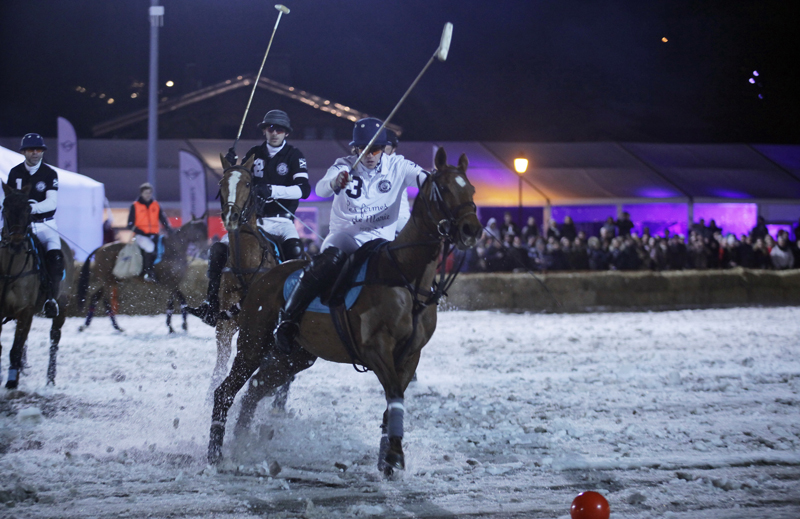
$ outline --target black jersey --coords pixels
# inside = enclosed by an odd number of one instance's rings
[[[254,184],[264,184],[284,186],[299,186],[302,193],[300,198],[305,200],[310,194],[310,188],[307,165],[303,153],[298,149],[286,142],[281,149],[274,157],[270,158],[266,142],[252,148],[245,155],[243,163],[247,161],[251,155],[255,155],[255,160],[252,168]],[[291,217],[286,211],[273,201],[259,206],[258,217],[267,217],[278,216]],[[279,199],[280,203],[294,214],[299,204],[299,199]]]
[[[30,189],[28,194],[28,198],[37,202],[43,202],[46,198],[46,192],[50,190],[58,191],[58,176],[55,170],[43,162],[36,172],[32,175],[27,170],[24,163],[19,164],[10,170],[8,177],[8,185],[14,189],[20,190],[29,185]],[[40,222],[53,217],[55,213],[55,210],[49,212],[30,215],[33,222]]]

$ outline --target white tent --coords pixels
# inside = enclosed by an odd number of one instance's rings
[[[59,183],[58,207],[56,213],[56,220],[59,232],[74,252],[77,260],[84,261],[89,253],[102,244],[103,235],[102,230],[105,194],[104,185],[85,176],[51,166],[58,173]],[[11,169],[24,161],[24,156],[11,150],[0,147],[0,178],[5,182]]]

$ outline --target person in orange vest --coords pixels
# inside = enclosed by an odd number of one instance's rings
[[[154,271],[154,265],[157,255],[156,244],[162,225],[165,231],[172,229],[160,205],[153,197],[153,188],[151,184],[145,183],[139,187],[140,196],[130,207],[128,222],[128,228],[136,234],[134,240],[141,249],[143,254],[143,269],[145,282],[157,282]]]

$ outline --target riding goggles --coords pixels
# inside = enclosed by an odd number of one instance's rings
[[[373,146],[369,148],[369,150],[364,154],[367,155],[376,156],[383,151],[384,151],[384,146]],[[364,148],[356,148],[356,151],[360,154],[363,152]]]
[[[265,131],[273,133],[286,133],[286,128],[283,127],[278,125],[272,124],[265,127],[264,128]]]

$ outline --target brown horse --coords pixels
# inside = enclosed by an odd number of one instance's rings
[[[238,328],[237,314],[241,303],[248,294],[249,288],[256,277],[267,272],[278,264],[276,256],[276,245],[265,237],[259,230],[257,226],[256,200],[252,188],[252,177],[251,168],[255,155],[244,164],[239,166],[229,164],[221,155],[224,172],[219,184],[222,209],[221,217],[228,234],[228,256],[222,275],[219,293],[220,307],[229,318],[216,320],[217,359],[212,376],[210,391],[214,390],[224,378],[232,349],[232,339]]]
[[[28,200],[28,187],[21,191],[14,190],[3,184],[5,199],[3,205],[3,215],[4,225],[2,239],[0,243],[0,327],[9,320],[16,320],[15,338],[10,353],[9,378],[5,386],[10,389],[18,387],[19,373],[23,366],[23,356],[25,344],[31,326],[33,315],[42,308],[46,296],[41,289],[43,265],[37,252],[37,244],[30,231],[30,206]],[[59,315],[53,319],[50,332],[50,351],[47,375],[47,385],[55,385],[57,352],[71,294],[74,275],[74,262],[72,250],[61,239],[61,247],[64,260],[65,278],[60,287],[58,302],[60,308]]]
[[[163,238],[163,253],[159,262],[153,267],[159,281],[153,287],[166,294],[167,302],[167,326],[170,333],[174,333],[171,321],[176,299],[181,305],[183,320],[183,330],[187,329],[187,315],[185,311],[186,300],[179,288],[180,283],[187,273],[188,267],[187,251],[191,243],[204,248],[208,240],[207,224],[203,215],[186,223],[176,230]],[[114,310],[111,304],[111,299],[122,282],[114,276],[113,269],[120,251],[126,245],[119,241],[102,246],[91,253],[87,258],[82,268],[78,284],[78,305],[81,310],[88,296],[90,303],[85,323],[78,330],[84,331],[91,323],[97,303],[102,299],[113,326],[118,331],[123,331],[117,323]],[[134,282],[144,283],[141,275],[130,279]]]
[[[394,242],[382,247],[371,260],[366,282],[356,303],[344,313],[343,328],[349,331],[350,340],[343,342],[329,315],[307,311],[302,319],[297,343],[300,347],[287,356],[273,347],[273,331],[280,309],[284,303],[283,288],[288,276],[303,266],[306,262],[290,262],[279,266],[254,282],[242,309],[236,357],[229,375],[215,391],[208,455],[209,462],[217,464],[221,459],[227,413],[237,393],[254,372],[259,369],[242,401],[237,431],[247,428],[260,398],[300,371],[309,368],[318,357],[334,362],[359,364],[375,372],[385,391],[387,406],[383,419],[385,434],[382,438],[378,466],[387,475],[404,467],[404,455],[402,450],[404,393],[415,372],[423,346],[428,342],[436,327],[437,301],[453,278],[435,280],[440,251],[446,256],[454,246],[463,251],[474,246],[482,230],[473,200],[474,190],[466,176],[468,162],[465,155],[460,156],[458,167],[447,165],[445,151],[440,148],[435,157],[436,171],[422,184],[409,222]]]

